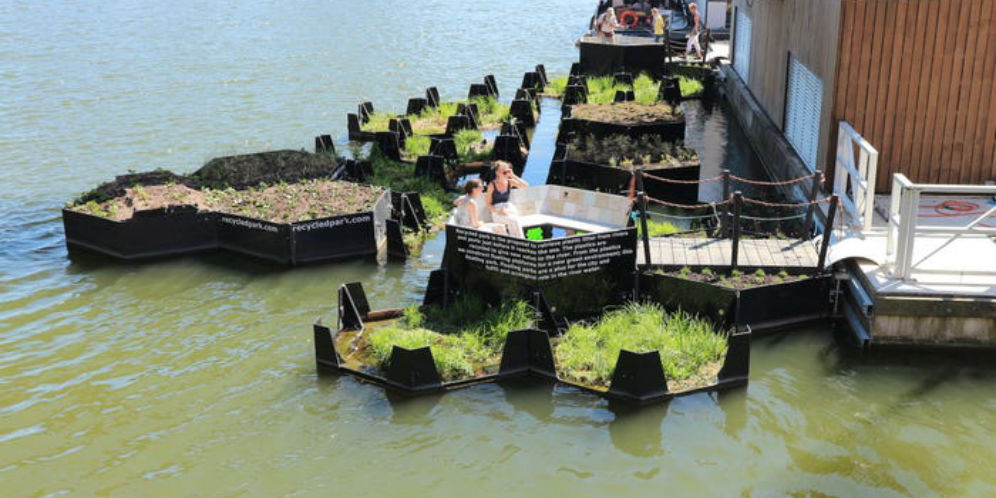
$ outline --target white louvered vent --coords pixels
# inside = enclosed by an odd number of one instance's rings
[[[786,94],[786,104],[784,132],[786,136],[804,162],[814,171],[817,166],[817,154],[819,142],[819,132],[822,103],[823,87],[822,80],[794,57],[790,57],[788,83]]]
[[[740,76],[744,82],[748,82],[748,75],[750,58],[751,36],[751,20],[741,9],[737,9],[735,22],[734,55],[733,68]]]

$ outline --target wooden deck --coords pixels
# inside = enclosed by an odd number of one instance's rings
[[[659,237],[650,239],[651,251],[651,265],[658,266],[720,267],[731,265],[732,240],[726,239],[668,237]],[[818,261],[818,250],[814,241],[793,239],[782,240],[766,239],[741,239],[739,249],[738,266],[756,268],[816,268]],[[637,243],[637,264],[644,264],[644,252],[641,240]]]

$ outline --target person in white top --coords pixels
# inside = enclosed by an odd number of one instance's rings
[[[456,207],[455,220],[457,225],[473,228],[500,234],[506,234],[505,226],[497,223],[484,223],[479,219],[478,212],[479,207],[475,197],[480,197],[483,192],[482,182],[478,179],[474,178],[467,181],[464,185],[464,190],[465,194],[456,199],[453,203]]]
[[[612,43],[615,31],[619,26],[618,21],[615,15],[614,9],[611,7],[601,14],[596,22],[596,35],[608,43]]]

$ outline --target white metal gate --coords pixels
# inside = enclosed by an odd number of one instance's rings
[[[804,162],[814,171],[817,167],[817,154],[819,142],[819,132],[823,91],[822,80],[794,57],[790,57],[788,81],[786,97],[785,124],[784,128],[786,136]]]
[[[748,76],[750,56],[751,36],[751,20],[741,9],[737,9],[736,12],[734,39],[734,55],[733,68],[740,76],[745,83],[748,81]]]

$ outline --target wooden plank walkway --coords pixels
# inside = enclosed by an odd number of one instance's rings
[[[723,267],[731,265],[732,240],[727,239],[667,237],[659,237],[650,239],[652,266]],[[810,240],[788,239],[741,239],[737,264],[742,267],[781,268],[816,268],[818,261],[818,250],[816,244]],[[642,240],[638,239],[637,252],[637,264],[644,265],[644,255]]]

